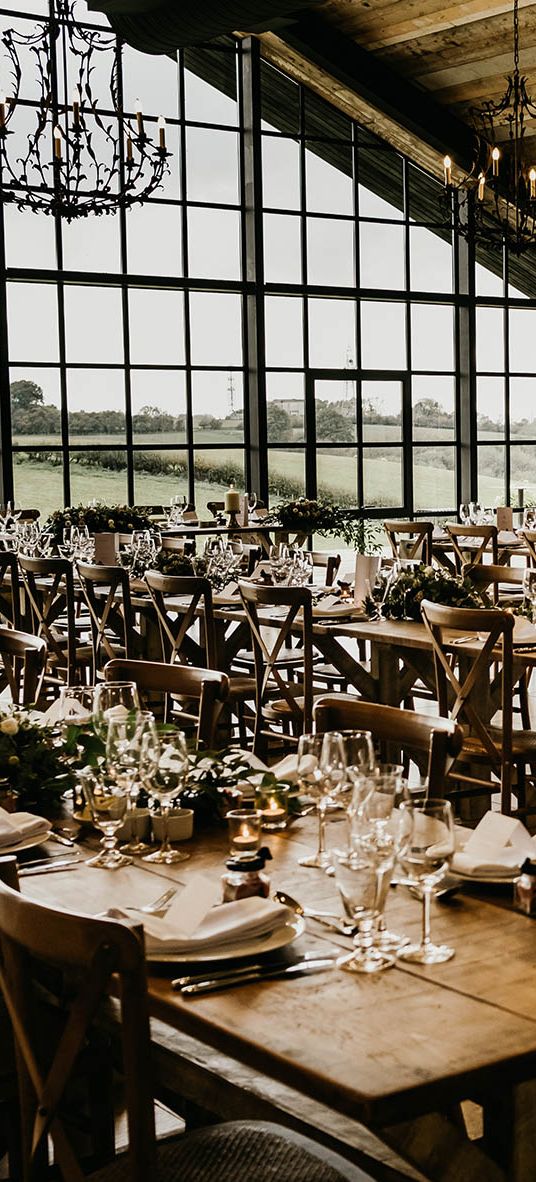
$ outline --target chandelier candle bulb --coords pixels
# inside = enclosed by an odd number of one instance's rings
[[[4,128],[5,124],[7,99],[2,95],[0,98],[0,128]]]
[[[446,155],[443,160],[444,170],[444,181],[446,187],[451,186],[452,182],[452,162],[450,156]]]
[[[499,168],[500,150],[495,146],[492,151],[492,173],[493,177],[498,177],[499,173]]]
[[[529,171],[530,193],[530,199],[532,200],[536,199],[536,170],[533,166]]]
[[[478,191],[477,196],[479,201],[482,202],[484,201],[485,187],[485,176],[482,172],[479,177],[478,184]]]
[[[62,137],[61,129],[57,126],[56,126],[53,133],[54,143],[54,155],[57,160],[62,160],[62,145],[61,141]]]
[[[72,109],[73,107],[73,119],[75,127],[79,127],[80,113],[80,104],[81,98],[79,89],[76,86],[73,93]]]
[[[141,103],[139,99],[137,99],[135,105],[135,110],[138,132],[139,136],[143,136],[144,132],[143,116],[141,107]]]
[[[159,143],[160,150],[165,151],[166,149],[166,122],[164,117],[160,116],[158,119]]]

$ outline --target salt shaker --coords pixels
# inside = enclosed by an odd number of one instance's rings
[[[521,875],[515,880],[514,887],[514,905],[517,909],[530,916],[536,916],[536,863],[527,858],[521,868]]]

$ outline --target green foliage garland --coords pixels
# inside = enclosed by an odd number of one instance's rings
[[[387,618],[421,620],[420,604],[425,599],[447,606],[456,607],[474,608],[482,605],[472,592],[468,581],[453,577],[441,570],[421,563],[416,569],[404,570],[389,590],[383,608],[383,613]]]

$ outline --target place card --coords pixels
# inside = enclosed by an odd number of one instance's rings
[[[176,896],[167,911],[165,918],[167,927],[171,922],[177,933],[186,938],[192,936],[212,908],[221,899],[221,886],[218,880],[211,879],[204,875],[198,874],[192,877],[188,884],[180,894]]]
[[[518,852],[521,859],[534,851],[534,844],[525,826],[518,820],[489,810],[484,816],[471,834],[464,847],[464,853],[472,854],[484,847],[491,847],[495,850],[506,849]]]
[[[513,531],[513,511],[511,507],[505,506],[501,506],[496,508],[496,524],[498,531],[505,531],[509,532]]]
[[[365,601],[367,597],[371,597],[373,588],[375,584],[380,561],[379,557],[370,555],[356,554],[354,589],[354,601],[356,605],[362,605]]]

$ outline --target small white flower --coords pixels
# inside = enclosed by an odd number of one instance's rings
[[[0,722],[0,731],[5,734],[10,735],[14,735],[18,733],[19,729],[19,721],[13,716],[4,717]]]

